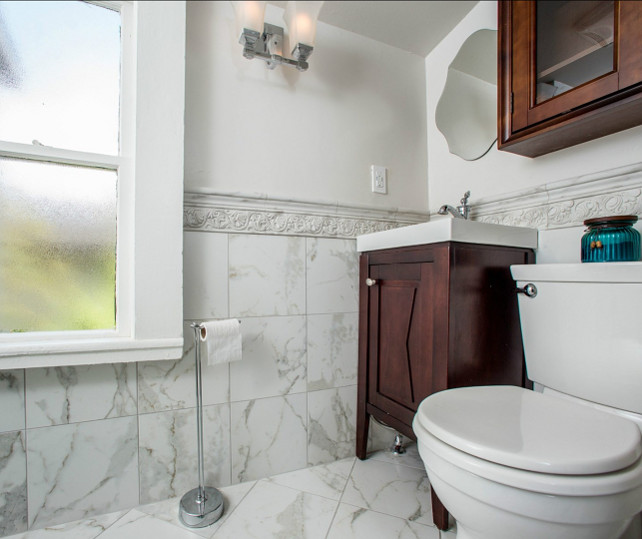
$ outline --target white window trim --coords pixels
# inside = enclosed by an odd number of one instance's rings
[[[118,171],[117,256],[118,263],[116,289],[118,301],[116,330],[35,332],[0,335],[0,369],[172,359],[181,357],[183,345],[182,324],[183,115],[184,105],[185,31],[185,2],[137,2],[91,2],[101,6],[120,11],[122,40],[120,156],[111,156],[0,141],[0,156],[34,159],[57,163],[94,166]]]

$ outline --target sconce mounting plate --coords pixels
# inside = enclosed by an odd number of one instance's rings
[[[256,31],[245,28],[243,28],[239,42],[244,46],[243,55],[247,59],[260,58],[266,62],[268,69],[273,69],[279,65],[289,65],[294,67],[300,71],[306,71],[309,66],[306,60],[313,51],[313,47],[300,43],[296,44],[293,51],[294,59],[283,57],[283,47],[284,33],[283,28],[269,23],[264,23],[264,29],[262,34]]]

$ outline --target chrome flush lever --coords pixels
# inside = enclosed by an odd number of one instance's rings
[[[536,286],[532,283],[528,283],[522,288],[517,287],[516,291],[518,292],[516,293],[522,293],[526,295],[528,297],[532,298],[536,297],[538,292]]]

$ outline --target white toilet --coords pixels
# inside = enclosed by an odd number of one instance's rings
[[[457,388],[433,394],[422,402],[412,423],[418,445],[432,487],[457,522],[457,539],[607,539],[640,534],[638,514],[642,508],[642,262],[601,264],[512,265],[511,272],[520,289],[532,283],[537,295],[519,294],[519,308],[528,377],[544,388],[542,393],[511,386],[492,386]]]

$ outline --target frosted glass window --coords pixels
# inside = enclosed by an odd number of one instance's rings
[[[115,329],[116,259],[116,203],[117,175],[115,171],[16,159],[0,158],[0,332]]]
[[[0,1],[0,140],[30,144],[35,141],[45,146],[112,155],[118,154],[119,132],[120,42],[120,13],[84,2],[62,1]]]

